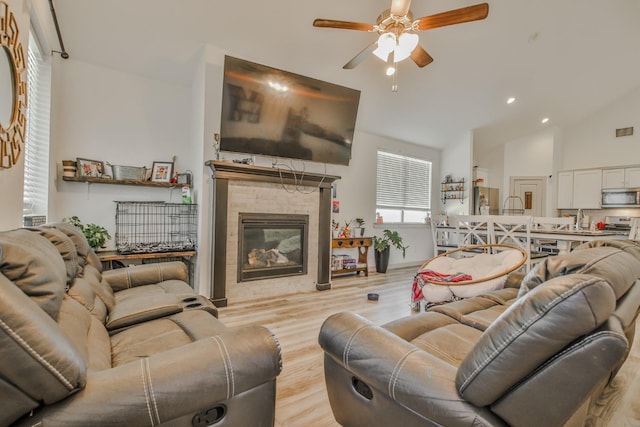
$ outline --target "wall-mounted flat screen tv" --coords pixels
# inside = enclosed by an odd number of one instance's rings
[[[220,137],[220,150],[225,151],[307,160],[317,162],[344,165],[349,164],[360,95],[360,91],[228,56],[225,56]]]

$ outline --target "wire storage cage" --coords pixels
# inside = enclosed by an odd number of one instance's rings
[[[195,250],[197,246],[197,205],[159,202],[116,201],[116,226],[115,241],[117,251],[122,254],[166,252]]]

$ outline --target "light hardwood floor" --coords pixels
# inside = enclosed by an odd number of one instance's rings
[[[323,373],[323,353],[317,341],[321,323],[332,314],[343,311],[353,311],[380,325],[397,318],[415,314],[409,307],[411,282],[417,267],[389,270],[386,274],[370,273],[368,277],[352,275],[332,279],[332,289],[235,304],[219,309],[219,318],[229,327],[252,325],[262,325],[271,329],[280,340],[283,353],[283,370],[277,380],[276,427],[335,427],[339,424],[334,420],[327,396]],[[591,427],[617,427],[621,426],[640,427],[640,345],[637,338],[629,358],[610,387],[592,410],[587,425]],[[377,302],[367,301],[368,292],[376,292],[381,296]]]

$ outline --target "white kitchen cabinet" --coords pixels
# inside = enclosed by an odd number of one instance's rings
[[[571,209],[573,201],[573,171],[558,172],[558,181],[557,204],[557,209]]]
[[[628,168],[603,169],[602,174],[602,188],[607,189],[634,188],[640,188],[640,167],[632,167]]]
[[[587,209],[599,209],[601,205],[602,179],[602,169],[593,169],[591,170],[576,170],[573,174],[573,191],[572,208],[576,209],[580,208]]]
[[[599,209],[601,204],[602,178],[602,169],[593,169],[590,170],[563,171],[558,173],[558,192],[557,209]]]
[[[635,167],[633,168],[625,168],[625,184],[624,182],[626,188],[640,188],[640,167]]]
[[[602,188],[606,189],[615,188],[623,188],[625,185],[625,168],[618,168],[616,169],[604,169],[602,172]]]
[[[604,169],[602,171],[602,188],[640,188],[640,167],[635,167],[633,168],[626,168]]]

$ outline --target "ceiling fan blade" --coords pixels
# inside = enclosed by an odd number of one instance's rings
[[[377,46],[377,41],[375,41],[366,47],[348,62],[343,66],[343,69],[352,69],[359,65],[363,60],[367,58],[367,56],[373,52]]]
[[[315,19],[312,26],[318,27],[343,29],[365,31],[373,31],[374,29],[372,24],[344,21],[325,19]]]
[[[411,0],[391,0],[390,14],[397,16],[404,16],[408,14],[411,4]]]
[[[487,17],[489,8],[488,3],[482,3],[476,5],[453,10],[421,18],[415,21],[418,30],[427,30],[446,26],[483,19]]]
[[[419,45],[411,52],[410,58],[415,62],[417,66],[421,68],[433,62],[433,58]]]

